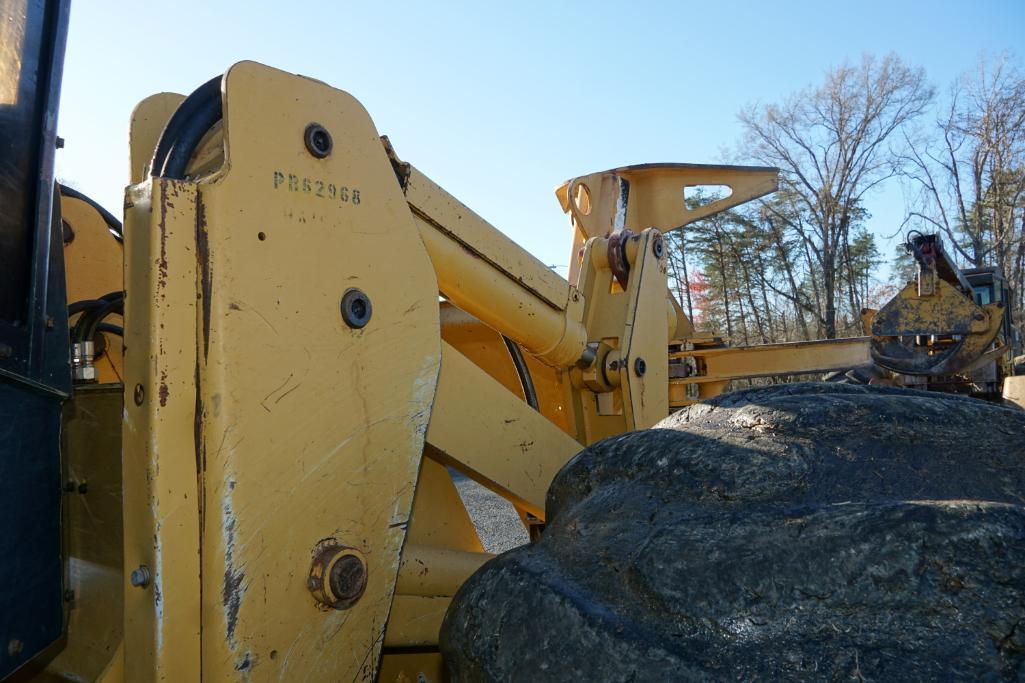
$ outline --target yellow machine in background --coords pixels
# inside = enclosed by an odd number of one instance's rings
[[[878,311],[867,310],[862,313],[864,327],[872,335],[871,350],[873,363],[893,374],[896,384],[973,394],[980,397],[999,400],[1006,378],[1015,384],[1013,358],[1021,345],[1010,317],[1010,292],[996,267],[960,270],[944,249],[940,236],[915,233],[905,246],[916,262],[917,276]]]

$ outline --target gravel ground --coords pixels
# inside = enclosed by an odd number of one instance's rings
[[[529,536],[513,506],[507,500],[457,472],[450,470],[453,480],[466,507],[486,551],[493,553],[501,553],[529,542]]]

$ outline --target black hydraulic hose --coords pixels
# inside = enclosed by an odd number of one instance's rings
[[[85,313],[76,325],[76,331],[78,334],[77,341],[86,341],[94,338],[98,327],[106,317],[114,313],[123,314],[123,299],[109,302],[105,306],[99,309]]]
[[[107,302],[120,300],[124,298],[125,294],[124,290],[114,290],[116,291],[109,292],[103,295],[101,295],[100,300],[107,301]]]
[[[73,343],[94,339],[98,325],[109,315],[113,313],[123,313],[124,297],[124,291],[115,291],[102,296],[98,302],[101,305],[92,305],[86,308],[75,324],[71,335]]]
[[[124,297],[124,291],[114,291],[103,295],[99,299],[85,300],[81,300],[68,305],[68,317],[85,310],[97,308],[104,306],[111,301],[115,301]]]
[[[503,340],[507,348],[519,378],[524,397],[527,404],[536,411],[540,412],[536,391],[526,361],[518,344],[509,338],[503,335]]]
[[[222,118],[221,85],[222,77],[218,76],[203,84],[182,102],[171,117],[164,129],[157,144],[151,163],[151,176],[183,180],[188,162],[202,138],[216,122]]]
[[[113,235],[119,242],[123,242],[123,227],[122,222],[97,202],[86,195],[66,185],[60,184],[59,187],[61,195],[80,200],[88,204],[99,213]]]
[[[115,334],[123,338],[124,334],[124,329],[120,326],[114,325],[110,323],[101,323],[97,326],[97,330],[101,332],[106,332],[110,333]]]
[[[95,300],[81,300],[68,305],[68,316],[70,317],[82,311],[103,306],[107,304],[108,302],[101,299]]]

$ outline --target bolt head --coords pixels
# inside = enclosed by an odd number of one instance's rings
[[[130,573],[130,582],[133,587],[145,588],[150,584],[151,578],[149,569],[145,565],[141,565]]]
[[[643,377],[646,372],[646,364],[643,358],[636,358],[634,364],[634,368],[635,374],[639,377]]]

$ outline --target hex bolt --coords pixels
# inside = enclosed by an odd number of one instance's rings
[[[144,400],[145,396],[144,387],[140,384],[136,384],[134,388],[133,395],[134,402],[137,406],[141,406]]]
[[[304,134],[304,143],[309,153],[316,158],[321,159],[326,157],[331,153],[333,146],[333,141],[329,132],[322,126],[318,123],[313,122],[306,127]]]
[[[24,647],[24,643],[19,639],[15,638],[10,640],[7,647],[8,655],[12,657],[18,655],[23,651]]]
[[[0,343],[0,358],[6,358],[10,357],[13,353],[13,348],[9,345]]]
[[[373,312],[372,304],[368,296],[361,290],[357,288],[349,288],[343,295],[340,306],[341,314],[344,321],[348,326],[354,329],[361,329],[369,323]]]
[[[639,377],[643,377],[646,371],[646,364],[643,358],[636,358],[634,364],[634,368],[635,374]]]
[[[79,494],[86,494],[88,491],[88,482],[82,482],[78,485],[77,490]]]
[[[137,569],[133,570],[130,575],[130,582],[133,587],[146,588],[151,582],[151,576],[150,571],[146,565],[140,565]]]

